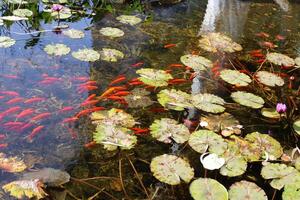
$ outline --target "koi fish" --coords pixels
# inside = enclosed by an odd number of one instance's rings
[[[0,143],[0,148],[4,148],[8,147],[8,144],[6,143],[2,143],[1,145]]]
[[[134,131],[134,134],[144,134],[149,132],[150,130],[147,128],[143,129],[135,127],[134,127],[130,129]]]
[[[88,97],[86,100],[84,100],[84,102],[87,101],[89,101],[95,98],[96,96],[96,94],[92,94],[89,96]]]
[[[1,99],[5,98],[5,96],[0,96],[0,100]]]
[[[65,106],[67,107],[63,107],[63,108],[57,111],[60,113],[64,113],[65,112],[71,111],[75,108],[71,106]]]
[[[276,39],[280,41],[286,40],[285,39],[285,37],[281,35],[279,35],[279,34],[275,36]]]
[[[111,94],[116,90],[115,87],[110,87],[112,88],[108,88],[100,97],[105,97]]]
[[[87,110],[83,110],[79,112],[76,116],[78,118],[82,116],[90,114],[90,113],[94,111],[90,109],[85,109]]]
[[[95,141],[91,141],[91,142],[84,144],[85,149],[86,148],[90,148],[94,147],[97,143]]]
[[[8,105],[21,102],[22,100],[23,102],[23,98],[17,97],[15,98],[14,98],[6,102],[7,106]]]
[[[30,132],[30,136],[29,134],[28,136],[29,141],[32,141],[33,137],[34,137],[45,127],[41,125],[33,129],[31,133]]]
[[[134,86],[143,85],[145,84],[141,81],[136,81],[134,82],[130,82],[129,85]]]
[[[89,77],[81,76],[77,77],[73,77],[72,80],[77,81],[88,81],[89,79]]]
[[[31,117],[31,121],[37,121],[43,119],[44,119],[51,116],[51,113],[47,112],[43,113],[42,113],[32,118]]]
[[[135,82],[140,80],[138,78],[134,78],[130,80],[129,83],[131,82]]]
[[[0,91],[1,94],[11,96],[19,96],[19,93],[14,91]]]
[[[15,75],[1,75],[5,78],[12,79],[19,79],[19,77]]]
[[[176,44],[171,44],[173,43],[164,45],[164,48],[171,48],[177,46]]]
[[[29,108],[27,109],[26,109],[19,113],[16,117],[17,119],[22,118],[23,118],[30,115],[34,113],[34,110],[30,108]]]
[[[110,82],[109,86],[111,86],[118,83],[122,82],[126,80],[126,77],[122,77],[124,76],[121,77],[116,79],[111,82]]]
[[[278,46],[276,44],[275,46],[272,42],[264,41],[265,42],[261,42],[260,45],[265,47],[268,48],[274,48]]]
[[[171,64],[167,67],[177,68],[181,68],[185,66],[184,65],[175,63],[176,64]]]
[[[92,112],[104,110],[106,109],[103,107],[94,107],[90,109]]]
[[[99,101],[100,100],[89,100],[91,101],[86,101],[80,104],[80,106],[85,107],[85,106],[89,106],[97,104]]]
[[[114,100],[119,101],[120,100],[124,100],[124,98],[117,96],[112,95],[112,96],[105,97],[110,100]]]
[[[133,67],[139,67],[143,65],[145,63],[143,62],[139,62],[134,64],[130,65]]]
[[[262,50],[260,49],[256,49],[258,50],[253,50],[249,52],[251,54],[262,53]]]
[[[255,58],[263,58],[266,56],[264,54],[260,53],[252,53],[251,56]]]
[[[169,80],[168,83],[171,84],[179,84],[186,83],[189,81],[185,79],[171,79],[173,80]]]
[[[6,135],[2,134],[0,134],[0,140],[2,140],[6,138]]]
[[[117,96],[126,96],[132,93],[128,91],[119,91],[115,93],[112,95]]]
[[[79,118],[77,117],[69,117],[71,118],[66,118],[61,122],[64,123],[69,123],[77,121]]]
[[[256,60],[255,62],[260,64],[261,63],[265,62],[266,59],[258,59],[260,60]]]
[[[32,123],[28,123],[26,124],[21,127],[20,126],[20,131],[23,131],[33,126],[34,125],[36,125]]]
[[[23,102],[26,104],[28,104],[42,101],[47,100],[45,98],[39,97],[35,97],[28,99],[25,101]]]
[[[22,122],[7,122],[2,125],[8,127],[15,126],[21,126],[25,124]]]
[[[271,36],[267,33],[263,32],[259,32],[259,33],[254,34],[259,37],[267,38]]]
[[[172,72],[171,68],[170,70],[165,70],[166,73],[170,74]]]
[[[193,73],[192,72],[189,78],[190,82],[191,81],[196,77],[198,73],[196,72]]]
[[[22,108],[18,106],[15,107],[13,107],[8,109],[0,114],[0,116],[6,116],[16,112],[20,110]]]

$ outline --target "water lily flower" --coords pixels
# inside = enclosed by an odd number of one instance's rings
[[[286,112],[287,108],[286,104],[282,103],[277,103],[276,107],[276,111],[279,113],[283,113]]]
[[[57,4],[53,4],[51,10],[54,11],[59,12],[65,7],[63,5]]]

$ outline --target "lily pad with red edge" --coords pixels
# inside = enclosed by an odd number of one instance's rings
[[[153,158],[150,165],[151,172],[152,172],[154,177],[160,181],[164,183],[166,183],[170,185],[177,185],[181,183],[182,181],[188,183],[189,183],[194,176],[194,170],[189,164],[187,161],[177,156],[173,155],[164,154]]]

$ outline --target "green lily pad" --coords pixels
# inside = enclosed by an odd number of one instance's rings
[[[132,26],[137,24],[143,21],[142,20],[142,19],[139,18],[135,16],[127,15],[121,15],[116,18],[119,22],[126,24],[132,25]]]
[[[72,16],[72,12],[71,9],[67,8],[68,7],[63,7],[63,9],[58,12],[57,11],[53,11],[51,14],[51,16],[57,19],[67,19],[71,17]]]
[[[102,125],[102,124],[106,125],[121,126],[129,128],[133,127],[136,123],[136,122],[132,115],[129,114],[122,110],[114,108],[108,110],[93,112],[90,117],[93,122],[93,124]]]
[[[279,76],[273,73],[272,73],[265,71],[258,71],[256,75],[259,81],[260,82],[264,84],[265,85],[272,87],[279,86],[283,86],[284,84],[284,80]]]
[[[252,182],[242,180],[242,181],[234,183],[235,184],[231,185],[229,191],[228,190],[230,200],[268,200],[268,198],[264,190],[259,187],[254,183]]]
[[[261,113],[263,116],[269,118],[274,119],[278,119],[280,118],[280,114],[277,112],[275,108],[262,108]]]
[[[119,147],[122,149],[132,149],[137,142],[137,139],[135,135],[133,135],[133,131],[127,128],[110,124],[104,123],[106,124],[98,124],[96,128],[96,130],[93,134],[93,140],[98,144],[103,144],[105,149],[109,151],[113,151],[117,149]]]
[[[134,88],[129,95],[125,96],[124,98],[127,103],[129,108],[140,108],[140,107],[144,108],[149,106],[153,104],[154,103],[148,95],[151,93],[143,88]]]
[[[0,170],[7,171],[5,172],[15,173],[24,171],[27,167],[25,163],[20,159],[17,157],[9,157],[4,154],[5,153],[0,153]]]
[[[247,134],[245,138],[246,142],[247,141],[253,145],[257,146],[261,150],[261,154],[264,155],[264,152],[268,153],[269,159],[273,160],[274,159],[280,158],[283,153],[283,150],[279,142],[267,134],[262,134],[258,132],[252,132],[254,133]]]
[[[249,85],[250,82],[251,84],[251,78],[247,75],[236,70],[232,70],[226,69],[227,70],[222,70],[220,73],[220,77],[226,82],[236,86],[245,86]]]
[[[221,132],[222,135],[226,137],[231,135],[234,134],[238,135],[241,134],[241,130],[242,126],[237,119],[235,119],[233,115],[230,114],[225,112],[219,115],[216,115],[212,114],[202,117],[201,116],[200,122],[208,124],[204,127],[206,128],[213,131],[217,133]]]
[[[26,180],[14,181],[7,184],[2,187],[5,192],[10,192],[10,195],[18,199],[31,198],[35,197],[35,198],[40,199],[44,198],[47,194],[42,190],[43,185],[44,184],[37,179],[35,180]]]
[[[0,18],[2,20],[11,21],[15,21],[28,20],[28,18],[26,17],[12,16],[3,16],[1,17]]]
[[[270,62],[277,65],[290,66],[294,66],[295,64],[295,63],[294,59],[293,59],[286,55],[279,53],[269,53],[266,55],[266,59]]]
[[[24,0],[4,0],[11,4],[18,4],[23,5],[24,4],[28,4],[28,1]]]
[[[121,29],[110,27],[104,27],[106,28],[101,28],[100,31],[101,34],[105,36],[107,36],[113,38],[117,37],[121,37],[125,34],[124,33]]]
[[[172,75],[168,73],[163,70],[154,69],[150,68],[144,68],[136,71],[136,73],[140,75],[139,80],[148,85],[157,87],[166,86],[168,85],[168,81],[171,79],[173,79]]]
[[[239,152],[234,152],[238,155],[240,155],[249,162],[259,161],[259,160],[264,154],[258,146],[254,144],[252,144],[248,141],[243,138],[238,137],[234,135],[230,136],[230,139],[234,141],[234,145],[231,143],[229,143],[229,147],[234,149]]]
[[[203,94],[197,94],[192,96],[192,104],[197,108],[206,112],[215,113],[219,113],[224,112],[225,108],[223,106],[225,103],[225,101],[221,98],[217,96],[212,94],[205,93]]]
[[[64,44],[48,44],[50,45],[46,45],[44,49],[45,52],[50,55],[57,56],[67,55],[69,53],[71,49],[67,46]]]
[[[263,99],[260,97],[251,93],[250,93],[239,91],[231,93],[231,96],[235,102],[236,102],[244,106],[250,107],[256,109],[263,107],[264,103],[265,103]]]
[[[211,170],[220,169],[225,163],[225,159],[213,153],[211,154],[205,153],[201,155],[200,160],[200,161],[205,169]],[[206,155],[207,154],[209,155]]]
[[[217,181],[213,179],[209,178],[198,178],[191,183],[189,189],[191,196],[196,200],[228,200],[228,193],[225,187]]]
[[[13,11],[13,15],[15,16],[24,17],[30,17],[34,14],[33,13],[31,10],[27,9],[17,9]]]
[[[299,135],[300,135],[300,119],[296,120],[293,124],[293,128],[295,132]]]
[[[68,30],[64,30],[62,33],[67,36],[73,39],[79,39],[84,37],[85,36],[84,32],[79,30],[74,29],[70,29]]]
[[[296,182],[294,183],[285,185],[284,190],[284,192],[282,194],[282,199],[285,200],[293,200],[300,199],[300,182]]]
[[[212,62],[208,59],[204,57],[196,55],[189,54],[187,55],[181,56],[180,60],[185,66],[189,66],[190,67],[195,71],[197,72],[205,70],[212,67]]]
[[[220,174],[222,174],[224,176],[232,177],[239,176],[243,174],[244,174],[247,169],[247,161],[242,157],[244,156],[228,155],[227,157],[225,153],[223,156],[225,155],[225,162],[224,166],[220,169]]]
[[[223,52],[234,53],[232,52],[240,51],[242,50],[242,46],[239,44],[234,42],[232,39],[221,33],[213,33],[213,32],[202,36],[202,37],[199,41],[199,47],[207,51],[212,52],[218,52],[218,51]]]
[[[264,179],[272,179],[271,183],[270,184],[273,188],[278,190],[282,189],[285,185],[290,184],[297,183],[295,182],[300,182],[300,172],[293,167],[285,165],[286,164],[273,163],[269,163],[265,165],[264,165],[261,171],[261,174]]]
[[[300,156],[296,158],[294,162],[294,165],[297,170],[300,171]]]
[[[294,59],[296,66],[296,67],[300,67],[300,56],[296,58],[295,57],[295,61]]]
[[[89,62],[93,62],[97,60],[99,60],[100,56],[100,54],[96,51],[92,49],[88,49],[87,48],[83,49],[79,49],[78,51],[72,52],[72,56],[77,59],[83,61]]]
[[[191,181],[191,180],[194,176],[194,169],[190,167],[189,163],[185,160],[181,158],[174,155],[171,155],[163,154],[152,159],[150,166],[151,171],[153,174],[155,178],[164,183],[166,183],[172,185],[176,185],[180,184],[182,180],[187,183]]]
[[[150,127],[151,132],[150,133],[151,135],[159,141],[166,143],[171,143],[173,139],[176,143],[182,143],[186,142],[189,138],[190,134],[188,128],[182,124],[177,124],[179,123],[175,120],[168,118],[163,118],[159,120],[155,120]]]
[[[157,94],[158,101],[163,107],[174,110],[181,111],[185,109],[186,108],[190,108],[194,107],[191,103],[190,98],[191,100],[191,96],[188,94],[179,90],[171,89],[172,90],[166,89],[162,90]]]
[[[189,145],[193,148],[192,149],[199,153],[203,154],[204,153],[208,150],[210,153],[214,153],[218,155],[220,155],[224,153],[227,148],[227,144],[225,140],[219,135],[212,131],[206,130],[199,130],[197,131],[192,133],[188,141]]]
[[[0,48],[7,48],[15,44],[16,41],[13,39],[9,37],[5,36],[0,36]]]
[[[115,49],[105,48],[103,48],[100,52],[100,59],[105,61],[112,62],[116,62],[120,59],[124,58],[124,54],[120,51]]]

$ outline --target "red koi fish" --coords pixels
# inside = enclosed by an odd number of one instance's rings
[[[22,100],[23,102],[23,98],[17,97],[15,98],[14,98],[6,102],[7,105],[9,105],[21,102]]]
[[[23,102],[26,104],[34,103],[39,102],[46,100],[45,98],[39,97],[35,97],[28,99],[25,101]]]
[[[24,131],[24,130],[28,129],[33,126],[36,125],[32,123],[28,123],[26,124],[21,127],[20,126],[20,130],[19,128],[20,132]]]
[[[123,100],[124,100],[124,98],[117,96],[112,95],[105,98],[107,98],[107,99],[116,101]]]
[[[70,80],[79,81],[88,81],[89,79],[89,77],[83,76],[77,76],[79,77],[74,77]]]
[[[19,113],[16,117],[18,119],[23,118],[30,115],[34,113],[34,110],[31,108],[27,108],[29,109],[26,109]]]
[[[90,109],[92,112],[104,110],[106,109],[103,107],[94,107]]]
[[[172,44],[168,44],[164,45],[164,48],[170,48],[178,46],[175,44],[170,43]]]
[[[36,121],[47,118],[51,116],[51,113],[47,112],[43,113],[42,113],[32,118],[31,117],[31,121]]]
[[[83,110],[79,112],[76,116],[77,118],[81,118],[79,117],[84,116],[89,114],[94,111],[90,110],[92,109],[85,109],[87,110]]]
[[[262,53],[262,50],[260,49],[256,49],[258,50],[253,50],[249,52],[251,56],[252,53],[253,54]]]
[[[21,126],[25,124],[22,122],[7,122],[3,124],[3,126],[8,127],[17,126]]]
[[[0,134],[0,140],[2,140],[6,138],[6,135],[2,134]]]
[[[8,144],[6,143],[2,143],[1,145],[0,143],[0,148],[4,148],[8,147]]]
[[[43,128],[44,130],[44,126],[40,125],[42,126],[39,126],[33,129],[31,133],[30,134],[29,136],[28,134],[28,140],[31,141],[32,141],[33,137],[35,137]]]
[[[124,76],[122,76],[116,79],[111,82],[110,82],[109,86],[111,86],[118,83],[122,82],[126,80],[126,77]]]
[[[169,74],[173,72],[172,71],[171,69],[169,70],[164,70],[165,72]]]
[[[173,63],[175,64],[171,64],[167,67],[178,68],[182,68],[185,66],[181,64]]]
[[[254,34],[259,37],[266,38],[270,37],[271,36],[267,33],[263,32],[259,32],[259,33]]]
[[[145,63],[143,62],[139,62],[134,64],[130,65],[133,67],[139,67],[143,65]]]
[[[6,97],[4,96],[0,96],[0,99],[4,99]]]
[[[119,91],[115,93],[112,95],[117,96],[126,96],[132,93],[128,91]]]
[[[285,40],[285,37],[281,35],[280,36],[279,34],[275,36],[276,40],[282,41]]]
[[[149,133],[150,130],[147,128],[143,129],[135,127],[131,128],[130,129],[134,131],[134,134],[142,134]]]
[[[17,92],[13,91],[0,91],[1,94],[11,96],[19,96],[21,95]]]
[[[76,121],[80,118],[76,117],[69,117],[71,118],[66,118],[61,122],[64,123],[71,123]]]
[[[82,107],[89,106],[91,106],[96,104],[100,101],[98,100],[91,100],[89,101],[85,101],[79,105]]]
[[[103,93],[100,97],[101,98],[105,97],[115,92],[116,91],[127,90],[127,87],[121,86],[114,86],[116,87],[111,87],[109,88],[105,91]]]
[[[260,45],[267,48],[272,48],[270,49],[277,47],[277,45],[274,45],[274,43],[266,41],[262,42],[261,41]]]
[[[90,94],[92,95],[88,96],[88,98],[84,100],[84,102],[89,101],[95,98],[96,96],[96,94]]]
[[[61,108],[63,109],[58,110],[59,114],[60,113],[68,112],[74,110],[74,107],[70,106],[66,106],[66,107]]]
[[[177,84],[187,83],[189,81],[185,79],[171,79],[173,80],[169,80],[168,83],[172,85]]]
[[[134,86],[143,85],[145,84],[141,81],[136,81],[134,82],[130,82],[129,85]]]
[[[15,75],[1,75],[5,78],[12,79],[19,79],[19,77]]]
[[[18,111],[22,108],[18,106],[15,107],[13,107],[8,109],[0,114],[0,116],[3,116],[1,117],[9,115]]]
[[[96,146],[97,143],[94,141],[92,141],[83,145],[85,146],[83,147],[88,148],[94,148],[92,147]]]

